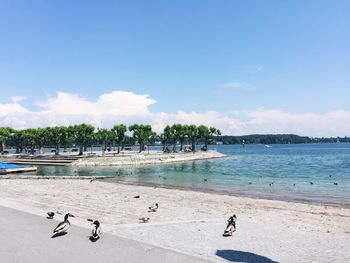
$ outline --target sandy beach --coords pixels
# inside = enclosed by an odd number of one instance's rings
[[[350,256],[348,248],[350,244],[350,209],[344,208],[238,197],[172,189],[109,183],[101,181],[77,180],[70,179],[62,180],[19,179],[18,180],[0,180],[0,205],[17,209],[42,216],[48,211],[72,212],[77,217],[71,222],[82,227],[89,227],[86,218],[99,218],[104,226],[104,231],[117,236],[126,238],[208,260],[219,262],[231,261],[292,262],[345,262]],[[237,230],[232,237],[221,237],[227,218],[233,213],[237,215]],[[154,214],[146,209],[154,202],[159,202],[159,209]],[[137,218],[150,217],[149,224],[140,224]],[[133,198],[139,194],[140,198]]]

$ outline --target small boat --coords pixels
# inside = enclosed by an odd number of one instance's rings
[[[269,145],[264,145],[265,148],[271,148],[271,146]]]

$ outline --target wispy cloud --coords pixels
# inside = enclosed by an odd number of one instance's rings
[[[214,111],[198,112],[194,111],[190,112],[180,111],[170,113],[150,111],[150,106],[157,102],[148,95],[140,94],[124,91],[114,91],[109,93],[102,94],[95,100],[89,100],[81,96],[74,94],[58,92],[56,96],[47,99],[40,103],[41,110],[31,111],[21,104],[17,99],[13,99],[11,103],[0,104],[0,126],[9,126],[20,129],[31,127],[41,127],[57,125],[70,125],[84,122],[92,124],[98,127],[111,127],[115,124],[122,123],[129,125],[135,123],[150,123],[158,133],[168,124],[177,123],[192,124],[203,124],[219,128],[225,134],[231,134],[238,135],[258,133],[292,133],[313,136],[350,136],[350,111],[339,110],[323,113],[304,113],[296,114],[277,109],[262,108],[251,111],[242,111],[220,112]]]
[[[262,71],[263,69],[263,67],[261,66],[259,66],[254,69],[252,69],[252,73],[257,73]]]
[[[219,86],[223,89],[240,90],[246,90],[251,89],[251,85],[246,83],[238,82],[226,82],[228,83],[224,83]]]
[[[12,102],[15,103],[20,103],[22,101],[27,99],[27,97],[25,96],[12,96],[11,99]]]

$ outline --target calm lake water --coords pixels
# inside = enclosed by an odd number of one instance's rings
[[[209,191],[244,196],[273,199],[331,204],[350,205],[350,144],[302,144],[297,145],[273,145],[269,148],[259,145],[248,145],[244,148],[240,146],[219,146],[211,147],[227,155],[226,159],[218,159],[133,168],[89,167],[56,167],[40,166],[37,172],[38,175],[63,175],[94,176],[98,175],[115,176],[108,182],[117,182],[147,185],[154,185]]]

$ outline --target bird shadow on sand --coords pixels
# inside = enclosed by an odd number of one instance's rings
[[[51,236],[51,238],[55,238],[63,236],[67,234],[67,232],[61,232],[59,233],[55,233],[55,234]]]
[[[99,240],[99,237],[95,238],[93,236],[89,236],[89,240],[94,243],[95,242]]]
[[[257,263],[255,262],[264,263],[279,263],[276,261],[274,261],[267,257],[259,255],[254,253],[242,251],[232,250],[217,250],[216,253],[217,256],[232,262],[238,262]]]

